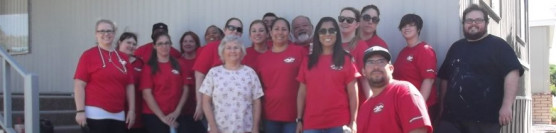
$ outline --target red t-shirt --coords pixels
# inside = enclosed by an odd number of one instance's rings
[[[152,54],[152,53],[154,46],[153,42],[152,42],[145,44],[139,47],[135,50],[134,55],[140,58],[146,63],[148,62]],[[170,51],[170,55],[175,58],[180,58],[181,55],[179,51],[172,47],[171,47]]]
[[[196,71],[200,72],[204,74],[207,74],[210,69],[215,66],[221,65],[223,63],[222,62],[218,54],[218,48],[221,41],[213,41],[204,46],[200,52],[195,63],[194,62],[193,70]]]
[[[257,63],[257,57],[263,53],[261,53],[257,52],[254,48],[253,46],[246,49],[246,54],[243,59],[242,62],[242,64],[246,65],[252,68],[256,69],[255,66]]]
[[[85,87],[85,105],[98,107],[113,113],[124,111],[126,100],[126,86],[134,83],[132,68],[128,60],[128,56],[122,52],[114,51],[110,52],[96,46],[85,51],[81,56],[78,63],[74,77],[74,79],[79,79],[87,83]],[[105,67],[103,67],[103,63],[100,52],[104,60]],[[120,58],[115,54],[117,52]],[[124,64],[120,63],[120,59]]]
[[[298,73],[301,63],[307,54],[306,50],[303,48],[292,44],[288,44],[287,49],[279,53],[272,52],[270,50],[260,55],[257,60],[258,64],[256,69],[263,84],[263,88],[265,96],[263,98],[263,110],[264,118],[275,121],[290,122],[295,121],[296,115],[296,99],[299,86],[299,82],[295,79]]]
[[[141,117],[142,111],[142,105],[143,99],[141,90],[139,89],[140,79],[140,78],[144,63],[140,58],[136,57],[135,56],[135,61],[131,62],[131,66],[133,69],[129,71],[133,71],[133,75],[135,84],[135,122],[132,128],[138,128],[143,127],[142,116]]]
[[[388,45],[384,42],[384,40],[379,37],[379,36],[375,34],[375,35],[367,40],[364,41],[370,46],[368,47],[377,46],[381,46],[387,49],[388,49]]]
[[[303,118],[304,119],[303,128],[304,130],[311,129],[319,129],[335,127],[346,125],[350,122],[350,113],[348,95],[346,89],[347,85],[360,76],[354,64],[353,64],[348,56],[345,57],[344,65],[340,67],[333,65],[332,58],[332,54],[330,55],[321,55],[318,60],[317,64],[310,69],[308,69],[308,58],[304,58],[298,74],[297,79],[300,83],[304,83],[306,86],[306,91],[305,106]]]
[[[376,96],[368,99],[361,105],[358,112],[357,121],[357,133],[407,133],[412,130],[417,128],[426,127],[428,133],[432,133],[432,128],[431,124],[424,101],[418,90],[414,86],[407,82],[394,80],[386,86],[382,92]]]
[[[404,47],[400,52],[397,59],[394,64],[395,70],[394,68],[393,77],[394,79],[407,81],[411,83],[420,90],[421,85],[424,79],[430,78],[431,79],[435,79],[437,70],[437,62],[436,55],[432,47],[425,42],[422,42],[417,45],[413,47]],[[428,100],[426,102],[428,107],[429,107],[437,103],[437,93],[436,88],[433,84]]]
[[[185,81],[188,87],[188,96],[186,100],[186,102],[183,109],[182,108],[182,113],[186,115],[193,115],[195,112],[196,104],[196,100],[195,81],[194,72],[192,69],[194,63],[196,59],[190,59],[180,58],[185,65],[186,66],[182,66],[186,72],[187,77],[186,75]]]
[[[357,71],[362,70],[363,66],[364,68],[364,63],[363,58],[365,50],[366,50],[370,47],[368,45],[365,41],[359,40],[361,41],[358,41],[355,47],[350,51],[349,51],[351,55],[352,55],[355,62],[356,68]],[[364,89],[361,83],[358,82],[358,88],[359,96],[358,94],[359,100],[359,104],[362,104],[366,99],[364,94],[363,96],[363,89]],[[344,47],[348,45],[348,43],[344,43],[342,44]],[[361,77],[359,78],[363,78],[365,77]]]
[[[180,60],[178,60],[181,70],[177,70],[173,69],[170,61],[163,63],[158,62],[159,70],[155,74],[151,74],[152,69],[149,65],[145,65],[142,73],[141,82],[140,86],[141,90],[150,89],[152,90],[152,94],[156,102],[161,110],[164,114],[168,114],[175,111],[182,93],[185,81],[187,81],[182,77],[187,77],[185,68],[185,64]],[[152,110],[148,106],[146,102],[143,102],[143,114],[153,114]]]

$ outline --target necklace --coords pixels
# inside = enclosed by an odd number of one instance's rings
[[[122,60],[123,59],[119,56],[118,52],[114,51],[116,50],[114,49],[111,50],[115,52],[118,59],[118,60],[122,66],[122,68],[118,67],[118,65],[114,64],[114,63],[111,58],[112,58],[111,55],[111,51],[109,51],[109,57],[108,62],[112,63],[117,69],[123,73],[126,73],[127,71],[126,66],[125,68],[126,61]],[[103,65],[103,66],[101,67],[106,68],[106,65],[105,60],[102,53],[101,54],[100,46],[97,46],[99,53],[100,54]]]

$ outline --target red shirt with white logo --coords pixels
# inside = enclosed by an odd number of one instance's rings
[[[186,74],[185,65],[181,60],[178,60],[181,70],[177,70],[173,68],[170,61],[163,63],[159,62],[158,65],[159,69],[153,76],[151,66],[145,65],[142,73],[140,86],[141,90],[150,89],[153,96],[160,109],[165,115],[175,111],[176,108],[181,97],[185,81]],[[143,114],[153,114],[152,110],[148,106],[146,102],[143,102]]]
[[[85,106],[93,106],[101,108],[109,112],[115,113],[124,111],[126,100],[126,86],[134,83],[132,68],[128,60],[128,56],[122,52],[116,51],[112,51],[110,52],[96,46],[84,51],[79,60],[74,77],[74,79],[78,79],[86,82],[85,91]]]
[[[297,79],[300,83],[304,83],[306,86],[306,91],[305,106],[303,118],[303,130],[312,129],[321,129],[341,126],[349,124],[350,118],[350,113],[348,96],[346,88],[349,83],[361,76],[348,56],[345,57],[345,61],[343,66],[334,66],[332,60],[332,54],[328,55],[320,55],[317,63],[310,69],[308,69],[308,58],[305,58],[301,65]]]
[[[297,46],[293,44],[288,44],[287,48],[283,52],[276,53],[269,50],[259,56],[257,60],[258,64],[256,69],[263,84],[263,90],[265,95],[263,98],[263,117],[269,120],[287,122],[293,122],[297,116],[296,112],[296,99],[299,86],[299,82],[295,79],[298,73],[302,61],[307,56],[307,52],[305,48]]]
[[[407,133],[414,129],[425,127],[428,133],[432,133],[432,127],[423,98],[418,90],[411,84],[405,81],[392,80],[384,89],[381,93],[374,97],[372,97],[367,100],[360,106],[357,117],[357,133]]]
[[[435,79],[437,70],[437,62],[436,55],[432,47],[425,42],[422,42],[413,47],[404,47],[400,52],[394,64],[395,70],[394,68],[393,77],[394,79],[407,81],[411,83],[421,91],[421,86],[424,79]],[[426,102],[428,107],[429,107],[437,103],[437,93],[436,89],[433,84],[428,100]]]
[[[193,70],[196,71],[200,72],[206,75],[211,68],[222,64],[222,62],[219,55],[218,54],[218,48],[221,41],[213,41],[201,48],[203,49],[199,51],[200,53],[197,58],[196,62],[194,63]]]
[[[154,46],[153,42],[152,42],[145,44],[139,47],[135,50],[134,55],[138,57],[144,61],[145,63],[148,62],[152,54],[153,48],[154,50]],[[173,47],[171,47],[170,51],[170,55],[175,58],[179,58],[181,56],[180,52]]]

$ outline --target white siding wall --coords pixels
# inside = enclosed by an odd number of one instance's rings
[[[538,26],[534,27],[530,27],[530,31],[531,36],[530,41],[531,51],[534,51],[535,54],[530,54],[531,62],[531,75],[536,75],[531,77],[531,93],[546,93],[550,92],[549,85],[549,66],[548,62],[549,58],[548,48],[551,37],[549,32],[551,26]]]
[[[93,46],[95,42],[94,35],[94,25],[97,20],[103,18],[115,21],[119,27],[116,38],[124,31],[131,31],[139,34],[139,44],[150,42],[150,38],[152,23],[163,22],[168,24],[174,44],[184,31],[191,30],[202,36],[206,27],[213,24],[222,27],[227,19],[231,17],[237,17],[241,19],[246,29],[253,19],[260,19],[265,12],[272,12],[289,20],[298,15],[304,15],[309,16],[315,26],[321,17],[330,16],[336,18],[343,7],[351,6],[360,9],[365,5],[374,4],[378,6],[381,11],[381,21],[378,27],[378,33],[389,45],[394,56],[405,46],[405,42],[397,28],[402,15],[409,13],[415,13],[421,16],[425,22],[421,35],[421,39],[431,44],[437,52],[439,66],[441,64],[450,45],[461,37],[460,8],[460,2],[456,0],[353,0],[346,1],[326,0],[236,0],[232,1],[214,0],[163,0],[151,1],[117,0],[31,0],[31,54],[15,56],[17,60],[30,71],[39,75],[40,90],[44,93],[62,93],[73,92],[73,76],[78,59],[83,51]],[[245,32],[243,36],[245,42],[250,43]]]

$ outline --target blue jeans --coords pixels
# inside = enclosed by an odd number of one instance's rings
[[[265,133],[295,133],[296,128],[297,124],[294,122],[283,122],[268,120],[264,120],[264,129]]]
[[[314,129],[304,130],[303,133],[343,133],[343,129],[342,126],[338,126],[340,127],[335,127],[323,129]]]

